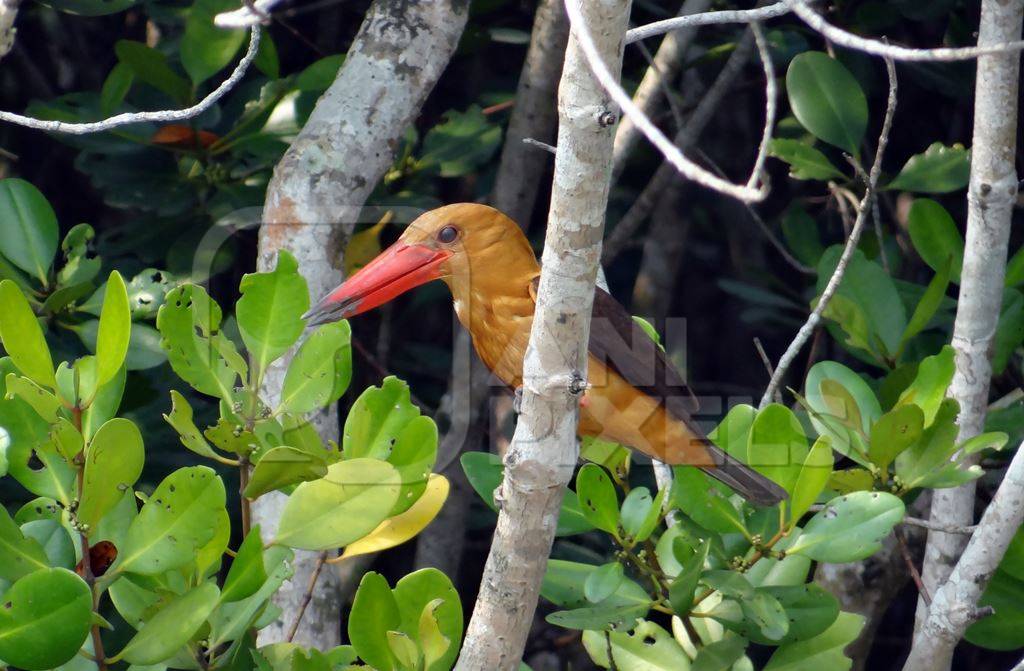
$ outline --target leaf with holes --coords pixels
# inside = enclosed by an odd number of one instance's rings
[[[346,320],[320,326],[304,341],[289,365],[282,387],[280,407],[286,412],[305,413],[328,405],[338,400],[347,388],[352,375],[350,338],[351,330]]]
[[[116,418],[108,421],[96,432],[87,449],[82,484],[81,499],[76,513],[79,520],[93,528],[121,499],[124,492],[130,490],[142,473],[145,454],[142,435],[137,426],[128,419]]]
[[[905,510],[902,500],[890,493],[865,491],[848,494],[832,500],[809,520],[796,542],[787,550],[787,554],[802,554],[814,560],[832,563],[842,563],[856,561],[868,557],[881,547],[881,541],[904,516]]]

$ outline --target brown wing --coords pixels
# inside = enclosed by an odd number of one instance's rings
[[[691,414],[698,410],[700,404],[679,373],[668,360],[664,352],[629,314],[624,307],[605,290],[596,286],[593,308],[589,344],[590,354],[620,375],[633,386],[664,403],[672,415],[689,424]]]
[[[707,439],[691,417],[699,407],[698,401],[679,373],[667,359],[664,352],[642,329],[619,302],[603,289],[596,287],[593,307],[589,345],[590,354],[616,372],[632,385],[662,403],[671,415],[686,425],[712,456],[716,466],[702,469],[709,475],[723,482],[749,500],[760,505],[769,506],[786,497],[786,493],[779,485],[730,456]]]

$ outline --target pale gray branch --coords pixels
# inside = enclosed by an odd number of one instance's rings
[[[888,58],[886,62],[889,80],[889,91],[886,111],[873,163],[869,173],[864,195],[859,204],[854,225],[836,267],[817,304],[806,321],[781,357],[759,404],[760,409],[769,404],[791,364],[822,319],[822,314],[841,283],[843,276],[856,248],[865,224],[869,216],[877,182],[881,171],[881,163],[888,141],[897,102],[897,81],[894,63]]]
[[[1003,41],[971,47],[951,48],[908,48],[858,36],[830,24],[809,6],[808,0],[785,0],[785,5],[812,28],[836,45],[864,52],[873,55],[898,61],[917,62],[950,62],[974,59],[984,55],[1016,53],[1024,49],[1024,40]]]
[[[289,250],[297,260],[315,300],[340,283],[344,245],[368,196],[394,160],[394,151],[449,61],[465,24],[468,8],[463,0],[398,3],[387,0],[374,0],[336,78],[318,102],[304,127],[278,164],[268,188],[259,238],[257,265],[262,270],[273,268],[280,250]],[[336,571],[323,572],[297,633],[296,640],[325,650],[340,643],[341,579]],[[293,580],[274,595],[274,602],[283,609],[280,618],[260,631],[260,643],[283,641],[303,601],[304,588],[317,565],[317,552],[295,552]],[[253,504],[253,516],[269,539],[273,534],[283,508],[284,496],[276,493],[262,497]],[[272,404],[279,395],[290,356],[285,356],[268,369],[262,392]],[[339,430],[336,406],[311,417],[323,440],[337,439]]]
[[[579,37],[580,46],[590,68],[599,82],[623,112],[630,117],[639,129],[655,146],[672,166],[686,177],[708,188],[745,202],[759,202],[768,194],[764,183],[754,187],[735,184],[721,178],[687,158],[679,149],[635,104],[618,82],[598,53],[591,36],[583,32]],[[574,26],[579,24],[579,10],[571,2],[567,2],[567,11]],[[594,110],[595,116],[606,116],[611,110]],[[756,184],[760,177],[759,173],[753,173],[751,183]]]
[[[13,47],[16,35],[16,30],[14,27],[14,22],[17,16],[20,0],[0,0],[0,59],[7,55]]]
[[[766,20],[784,15],[791,11],[782,1],[764,7],[747,10],[730,10],[706,12],[698,14],[683,15],[651,23],[628,31],[626,38],[626,45],[665,33],[691,27],[730,23],[748,23]]]
[[[122,126],[146,122],[169,123],[186,120],[197,117],[210,108],[236,85],[243,77],[256,56],[260,41],[261,31],[258,25],[252,27],[247,51],[230,76],[202,100],[194,105],[180,110],[171,110],[124,113],[96,122],[69,122],[53,120],[42,120],[0,110],[0,120],[38,130],[75,135],[82,135],[107,131]]]
[[[587,66],[587,48],[612,80],[617,83],[630,4],[627,0],[570,0],[566,4],[572,27],[559,88],[559,126],[553,188],[535,313],[524,363],[522,404],[513,442],[505,458],[505,477],[497,495],[501,509],[479,592],[456,669],[460,671],[511,671],[518,669],[536,607],[541,582],[555,532],[560,504],[576,463],[579,393],[586,378],[588,332],[609,188],[613,134],[611,124],[601,123],[610,103],[601,83]]]
[[[266,19],[273,7],[280,4],[283,0],[252,0],[251,5],[246,4],[238,9],[218,14],[214,17],[214,25],[220,28],[227,29],[243,28],[267,23]]]
[[[995,497],[986,509],[979,524],[949,577],[934,594],[927,616],[919,630],[903,671],[937,671],[950,668],[954,648],[970,624],[992,611],[978,608],[978,601],[996,570],[1017,530],[1024,519],[1024,445],[1017,449]]]
[[[965,243],[959,295],[952,339],[957,366],[947,394],[960,405],[958,441],[962,442],[984,431],[992,372],[990,358],[1001,309],[1008,244],[1019,181],[1015,171],[1020,53],[997,53],[978,58],[975,93],[972,150]],[[998,45],[1020,37],[1024,18],[1024,0],[982,0],[978,46]],[[932,531],[928,536],[922,574],[925,585],[933,595],[952,573],[954,565],[961,557],[965,545],[963,537]],[[974,519],[975,485],[973,481],[959,487],[935,491],[929,518],[936,522],[953,525],[967,525]],[[929,634],[921,627],[928,609],[919,600],[914,647]],[[945,648],[934,660],[933,671],[941,671],[949,666]],[[969,465],[976,460],[972,457],[965,461]]]

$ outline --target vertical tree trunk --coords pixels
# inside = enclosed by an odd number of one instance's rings
[[[479,593],[457,667],[461,671],[510,671],[518,668],[537,603],[539,588],[551,547],[562,497],[575,465],[579,395],[585,387],[589,323],[608,196],[614,126],[603,123],[611,109],[608,97],[589,69],[579,40],[582,29],[593,36],[597,52],[614,73],[620,70],[624,36],[629,14],[629,0],[569,0],[583,17],[570,36],[559,91],[559,127],[554,181],[536,310],[525,360],[522,406],[499,495],[501,510]]]
[[[342,247],[356,222],[355,216],[393,159],[393,148],[416,115],[449,60],[464,27],[467,15],[467,0],[441,0],[411,3],[400,0],[376,0],[371,6],[335,81],[318,102],[305,127],[277,166],[268,190],[259,241],[258,267],[263,271],[274,266],[278,251],[285,248],[295,255],[315,298],[321,296],[340,281]],[[340,606],[336,573],[323,570],[295,640],[324,649],[339,644]],[[294,578],[273,597],[283,611],[278,621],[261,631],[260,644],[283,640],[302,602],[318,553],[296,552]],[[285,497],[275,493],[260,498],[253,506],[254,520],[269,539],[275,531]],[[271,400],[279,395],[289,357],[285,357],[267,372],[263,393]],[[313,419],[324,440],[338,438],[337,409],[331,408]]]
[[[17,13],[20,0],[0,0],[0,59],[7,55],[13,47],[15,38],[16,31],[14,27],[14,23]]]
[[[991,350],[1002,303],[1008,240],[1018,181],[1015,170],[1018,106],[1019,52],[982,56],[978,58],[966,243],[952,344],[956,350],[956,371],[948,394],[960,403],[959,440],[963,441],[983,431],[991,376]],[[1020,0],[982,0],[978,43],[981,47],[1020,39],[1024,2]],[[929,531],[922,577],[925,586],[933,595],[949,576],[968,540],[965,536]],[[973,521],[975,482],[953,489],[941,489],[934,493],[931,511],[931,521],[946,525],[970,525]],[[916,625],[919,629],[927,612],[923,601],[919,601]]]
[[[541,0],[536,12],[530,42],[520,77],[491,198],[492,204],[525,229],[529,228],[549,154],[523,142],[523,138],[533,138],[545,142],[553,142],[557,127],[556,93],[568,35],[568,20],[561,0]],[[450,427],[439,446],[438,467],[452,484],[448,500],[436,519],[417,537],[416,567],[433,566],[456,580],[461,564],[465,535],[467,509],[474,495],[459,462],[460,455],[472,445],[479,444],[489,409],[488,405],[491,375],[473,353],[469,333],[460,326],[453,347],[453,370],[448,392],[440,405],[450,418]]]

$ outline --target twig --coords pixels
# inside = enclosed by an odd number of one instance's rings
[[[881,221],[881,216],[879,203],[879,199],[877,198],[872,201],[872,217],[875,233],[879,247],[879,256],[883,268],[887,274],[891,274],[891,268],[888,259],[887,253],[884,247],[884,239]],[[865,185],[867,185],[868,177],[860,163],[851,156],[846,155],[845,158]]]
[[[777,85],[769,48],[760,24],[755,20],[749,26],[753,35],[765,77],[765,121],[758,150],[752,170],[746,186],[752,189],[756,187],[759,180],[768,179],[764,172],[764,164],[767,158],[769,147],[777,113]],[[767,189],[767,181],[764,188]]]
[[[653,69],[655,75],[655,82],[669,106],[677,130],[683,126],[683,119],[682,112],[675,98],[675,94],[669,87],[666,74],[655,61],[654,56],[642,42],[637,44],[637,47],[648,64],[649,68]]]
[[[763,407],[771,401],[789,367],[818,324],[825,309],[841,283],[843,276],[856,248],[867,217],[881,170],[882,158],[887,145],[897,102],[897,80],[894,63],[888,58],[886,63],[889,80],[889,91],[885,115],[873,163],[871,167],[865,192],[858,208],[857,217],[845,247],[835,270],[812,313],[782,356],[760,402],[759,407]]]
[[[714,115],[729,89],[748,59],[753,50],[753,39],[750,34],[742,38],[708,90],[688,119],[686,124],[674,137],[675,145],[686,150],[694,144]],[[675,172],[667,163],[663,163],[635,201],[611,231],[604,244],[602,254],[602,265],[608,266],[621,251],[648,217],[670,180],[675,177]]]
[[[996,54],[1024,50],[1024,40],[1015,41],[992,45],[971,47],[918,49],[891,45],[880,41],[860,37],[830,24],[810,7],[807,0],[784,0],[785,5],[812,28],[836,45],[864,52],[876,56],[897,61],[926,62],[948,62],[970,60],[983,55]]]
[[[558,152],[556,147],[536,139],[528,137],[526,137],[521,141],[526,144],[546,151],[554,155]]]
[[[678,148],[633,102],[630,97],[619,84],[615,75],[609,70],[597,50],[592,37],[583,25],[580,7],[574,0],[566,0],[566,9],[572,27],[591,71],[606,92],[633,121],[639,129],[680,173],[706,187],[745,202],[760,202],[768,194],[764,184],[754,186],[760,179],[760,174],[755,171],[745,187],[722,179],[688,159]],[[765,132],[770,134],[772,129],[768,128]],[[603,117],[608,111],[600,113]]]
[[[314,566],[305,592],[299,606],[295,617],[289,629],[286,639],[287,642],[292,642],[297,632],[307,607],[310,602],[319,576],[327,559],[328,551],[321,551],[318,556]]]
[[[233,11],[217,14],[214,18],[214,26],[225,29],[230,29],[256,26],[269,23],[269,13],[273,7],[279,4],[283,0],[250,0],[243,3],[243,7]]]
[[[921,578],[921,576],[915,564],[904,535],[899,528],[895,528],[893,532],[902,557],[907,567],[913,581],[919,593],[926,604],[931,604],[931,597]]]
[[[753,341],[755,348],[765,367],[770,379],[774,373],[772,363],[765,350],[762,343],[758,337],[754,337]],[[782,402],[781,392],[777,392],[775,396],[775,402]]]
[[[0,120],[38,130],[76,135],[82,135],[106,131],[122,126],[147,122],[166,123],[187,120],[198,116],[210,108],[236,85],[242,79],[257,53],[262,29],[257,24],[251,28],[249,45],[245,54],[229,77],[201,101],[192,106],[183,109],[140,112],[119,114],[101,121],[91,122],[68,122],[53,120],[42,120],[0,110]]]
[[[756,21],[762,21],[784,15],[791,11],[784,1],[764,7],[748,10],[737,10],[715,11],[676,17],[655,22],[629,30],[626,35],[625,44],[629,44],[672,31],[690,27],[729,23],[750,23]]]

